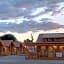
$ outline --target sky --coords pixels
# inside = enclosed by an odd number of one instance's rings
[[[31,39],[31,33],[32,33],[34,38],[34,42],[36,42],[37,38],[40,33],[63,33],[64,31],[64,0],[0,0],[0,35],[6,34],[7,33],[11,33],[16,36],[18,40],[23,42],[24,40],[28,38]]]

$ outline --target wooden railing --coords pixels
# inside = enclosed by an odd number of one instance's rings
[[[27,54],[26,52],[26,55],[25,59],[36,59],[37,57],[37,53],[28,52]]]

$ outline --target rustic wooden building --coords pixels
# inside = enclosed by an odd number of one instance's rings
[[[14,42],[14,44],[16,48],[16,54],[20,54],[20,43],[18,42]]]
[[[24,48],[23,43],[19,42],[20,44],[20,54],[24,54]]]
[[[24,54],[25,50],[24,49],[23,43],[18,41],[16,42],[14,42],[14,44],[16,48],[16,54]]]
[[[1,57],[4,53],[4,45],[2,41],[0,39],[0,55]]]
[[[0,56],[7,55],[12,55],[23,54],[24,50],[23,49],[22,43],[17,41],[18,42],[15,42],[11,40],[0,40]]]
[[[53,33],[49,34],[40,34],[38,38],[36,43],[29,43],[25,44],[26,46],[26,55],[27,53],[26,59],[43,59],[43,60],[47,59],[48,61],[48,59],[53,60],[54,59],[55,60],[59,60],[63,59],[64,61],[64,33]]]
[[[0,53],[1,57],[3,55],[11,55],[11,51],[10,50],[11,48],[10,47],[12,40],[8,41],[10,40],[0,40]]]

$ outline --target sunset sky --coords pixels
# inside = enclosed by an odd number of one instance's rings
[[[31,32],[34,38],[34,42],[36,41],[39,34],[42,33],[64,33],[64,0],[0,0],[0,35],[6,34],[9,33],[15,35],[18,40],[23,42],[24,40],[28,38],[31,39]]]

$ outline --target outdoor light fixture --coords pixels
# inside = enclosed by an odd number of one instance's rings
[[[53,46],[53,48],[57,49],[57,46]]]
[[[60,46],[60,49],[64,48],[64,46]]]
[[[15,50],[17,49],[15,48],[14,48]]]

